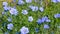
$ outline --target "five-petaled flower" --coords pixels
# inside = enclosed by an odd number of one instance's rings
[[[31,0],[26,0],[26,3],[31,3],[33,1]]]
[[[21,33],[21,34],[25,34],[29,33],[29,29],[26,27],[24,26],[20,29]]]
[[[11,15],[17,15],[18,13],[19,12],[15,9],[13,8],[12,7],[10,11],[9,11]]]
[[[29,16],[28,19],[29,22],[32,22],[33,21],[33,17],[31,16]]]
[[[55,14],[54,17],[56,18],[60,18],[60,14]]]
[[[3,2],[3,7],[8,6],[8,3],[7,2]]]
[[[22,0],[18,0],[18,5],[22,5],[26,3]]]
[[[50,28],[49,25],[45,24],[44,25],[44,29],[49,29]]]
[[[14,26],[11,22],[10,24],[7,25],[7,29],[12,30]]]
[[[26,10],[22,10],[22,14],[27,15],[28,13],[28,11]]]

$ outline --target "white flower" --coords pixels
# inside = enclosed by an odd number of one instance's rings
[[[26,3],[31,3],[33,1],[31,0],[26,0]]]
[[[28,19],[28,21],[32,22],[33,21],[33,17],[31,16],[29,16]]]
[[[13,24],[11,23],[7,25],[7,29],[13,30],[11,29],[13,29]]]
[[[7,2],[3,2],[3,6],[7,6],[9,4]]]
[[[18,13],[19,12],[15,9],[13,8],[12,7],[10,11],[9,11],[11,15],[17,15]]]
[[[21,34],[25,34],[29,33],[29,29],[26,27],[24,26],[20,29],[21,33]]]
[[[43,9],[45,8],[41,7],[38,9],[42,12],[45,10]]]
[[[22,14],[27,15],[28,13],[28,11],[26,10],[22,10]]]
[[[29,6],[30,9],[32,9],[32,11],[37,11],[38,10],[38,6]]]
[[[24,1],[23,0],[19,0],[18,3],[19,5],[23,5],[24,3]]]

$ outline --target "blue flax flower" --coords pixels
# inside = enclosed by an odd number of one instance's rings
[[[59,2],[60,2],[60,0],[56,0]]]
[[[43,23],[41,19],[38,19],[37,22],[39,24]]]
[[[26,0],[26,3],[31,3],[33,1],[31,0]]]
[[[60,18],[60,14],[55,14],[54,17],[56,18]]]
[[[38,6],[34,6],[30,5],[29,8],[33,11],[38,11]]]
[[[26,3],[22,0],[18,0],[18,5],[22,5]]]
[[[17,9],[13,8],[12,7],[10,11],[9,11],[11,15],[16,15],[14,16],[18,15],[18,13]]]
[[[5,12],[6,12],[10,9],[6,6],[4,7],[3,7]]]
[[[49,25],[45,24],[44,25],[44,29],[49,29]]]
[[[3,7],[8,6],[8,3],[7,2],[3,2]]]

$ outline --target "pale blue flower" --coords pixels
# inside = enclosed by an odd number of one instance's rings
[[[38,6],[29,6],[30,9],[32,9],[32,11],[38,11]]]
[[[43,17],[42,18],[42,22],[51,22],[50,18],[49,20],[47,16]]]
[[[37,22],[39,24],[43,23],[41,19],[38,19]]]
[[[33,17],[31,16],[29,16],[28,19],[29,22],[32,22],[33,21]]]
[[[13,8],[12,7],[10,11],[9,11],[11,15],[17,15],[18,13],[19,12],[15,9]]]
[[[26,3],[22,0],[18,0],[18,5],[22,5]]]
[[[40,24],[46,22],[51,22],[50,18],[49,20],[47,16],[46,16],[42,17],[42,18],[37,20],[37,23]]]
[[[46,17],[42,17],[41,21],[42,19],[42,22],[45,22],[46,18],[47,19],[49,18],[45,16]]]
[[[60,0],[56,0],[59,2],[60,2]]]
[[[22,14],[27,15],[28,13],[28,11],[26,10],[22,10]]]
[[[3,7],[5,11],[8,11],[9,10],[7,6]]]
[[[40,24],[45,22],[47,18],[48,19],[49,18],[45,16],[46,17],[42,17],[42,18],[37,20],[37,23]]]
[[[57,0],[51,0],[52,2],[57,3]]]
[[[44,25],[44,29],[49,29],[50,28],[49,25],[45,24]]]
[[[6,14],[4,13],[6,12],[2,12],[2,15]]]
[[[49,19],[47,18],[49,17],[45,16],[43,18],[42,16],[42,20],[41,18],[42,22],[44,22]]]
[[[60,18],[60,14],[55,14],[54,17],[56,18]]]
[[[33,1],[31,0],[26,0],[26,3],[31,3]]]
[[[20,29],[21,33],[21,34],[25,34],[29,33],[29,29],[26,27],[24,26]]]
[[[51,22],[51,20],[49,19],[47,19],[46,22]]]
[[[41,7],[38,9],[42,12],[45,10],[43,9],[45,8]]]
[[[11,22],[10,24],[7,25],[7,29],[12,30],[14,26]]]
[[[4,7],[9,5],[8,4],[7,2],[3,2],[3,5]]]

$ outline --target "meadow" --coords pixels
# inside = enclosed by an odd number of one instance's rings
[[[6,0],[4,1],[5,0],[1,1],[0,2],[0,34],[5,34],[7,31],[7,34],[19,34],[20,33],[20,29],[24,26],[28,27],[29,31],[29,33],[27,34],[60,34],[60,18],[55,18],[54,15],[58,13],[59,15],[60,11],[60,2],[54,3],[55,2],[51,2],[51,0],[46,1],[42,0],[42,6],[41,3],[38,3],[41,1],[39,0],[37,2],[33,2],[35,1],[33,0],[32,3],[27,3],[24,1],[26,0],[23,0],[25,3],[24,5],[17,5],[18,1],[19,0],[15,0],[17,1],[15,3],[11,2],[10,2]],[[8,6],[13,7],[15,7],[17,9],[18,13],[18,15],[17,16],[11,15],[9,11],[8,11],[4,14],[1,13],[4,12],[3,6],[2,3],[4,2],[8,2]],[[38,19],[43,17],[44,16],[48,16],[48,18],[52,21],[50,22],[46,22],[39,24],[37,22]],[[33,11],[27,6],[31,6],[30,5],[38,6],[39,9],[39,7],[43,6],[44,10],[43,12],[39,11],[41,10]],[[7,28],[7,24],[11,23],[14,25],[14,26],[12,30],[8,30]],[[21,13],[23,11],[21,10],[25,10],[23,9],[28,10],[28,14],[26,15],[25,15]],[[28,21],[28,17],[31,16],[33,17],[33,21],[31,22]],[[44,27],[44,23],[45,24],[49,25],[49,29],[45,29]],[[11,22],[10,22],[6,19],[8,19],[9,16],[12,20]],[[39,32],[36,32],[35,28],[39,28],[36,30]]]

